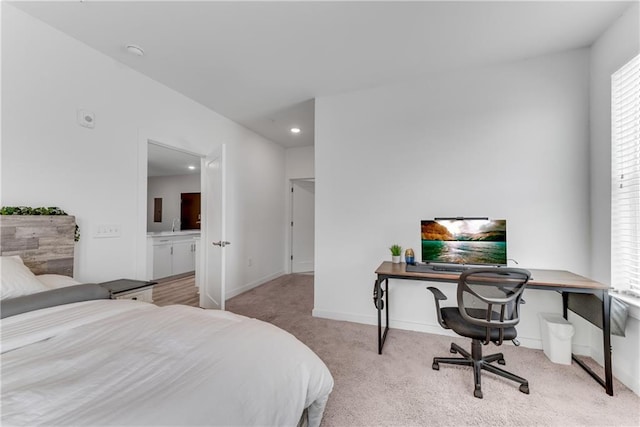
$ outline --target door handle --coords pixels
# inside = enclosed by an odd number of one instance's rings
[[[231,244],[230,242],[226,241],[220,241],[216,242],[212,242],[213,245],[216,246],[224,247]]]

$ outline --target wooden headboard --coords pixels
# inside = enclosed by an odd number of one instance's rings
[[[18,255],[22,258],[24,263],[35,274],[59,274],[73,277],[74,251],[75,217],[63,215],[57,216],[24,215],[0,215],[0,228],[1,232],[0,245],[0,254],[4,256],[11,255]]]

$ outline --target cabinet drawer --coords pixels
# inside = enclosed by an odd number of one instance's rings
[[[130,299],[135,300],[152,303],[153,301],[152,294],[153,292],[153,288],[148,288],[148,289],[132,291],[132,292],[125,293],[114,295],[114,299]]]

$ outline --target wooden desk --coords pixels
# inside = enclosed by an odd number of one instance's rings
[[[533,277],[528,283],[528,287],[534,289],[557,291],[562,294],[563,304],[563,317],[567,319],[569,297],[571,293],[589,294],[594,295],[602,301],[602,323],[598,325],[603,331],[603,345],[605,380],[601,378],[582,361],[572,354],[572,359],[584,369],[599,383],[604,387],[608,395],[613,395],[613,381],[611,361],[610,326],[610,314],[611,298],[608,292],[610,287],[606,285],[567,271],[557,270],[529,269]],[[407,272],[405,263],[395,264],[388,262],[383,262],[375,272],[377,276],[374,286],[373,297],[378,313],[378,353],[382,355],[382,350],[389,328],[389,279],[395,279],[457,283],[460,273],[440,271]],[[385,310],[385,327],[382,331],[382,310]]]

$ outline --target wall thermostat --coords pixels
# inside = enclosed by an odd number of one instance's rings
[[[90,128],[94,128],[95,124],[95,114],[89,111],[83,110],[78,110],[77,115],[77,120],[78,124],[84,127]]]

